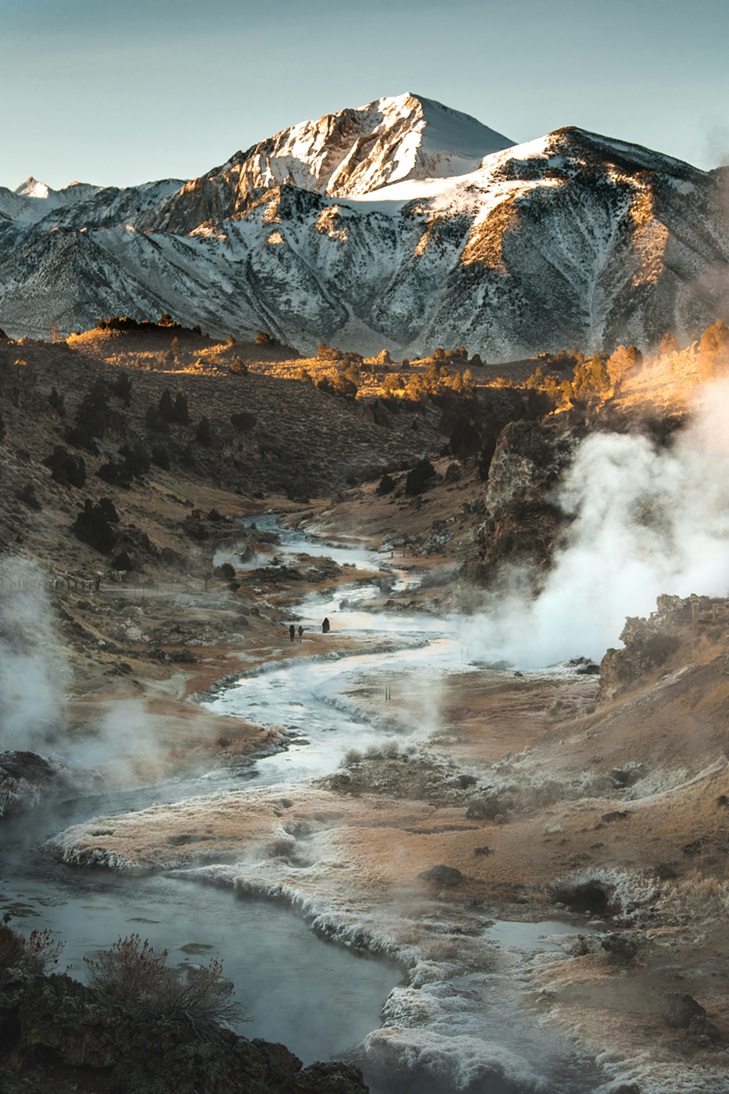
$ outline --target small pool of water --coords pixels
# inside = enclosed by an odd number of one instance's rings
[[[589,933],[591,928],[558,920],[547,920],[536,922],[526,922],[501,920],[485,929],[486,936],[500,945],[526,953],[559,949],[560,939],[566,936]]]
[[[15,927],[27,934],[36,926],[48,927],[65,945],[57,968],[79,979],[85,979],[85,958],[110,947],[118,938],[137,933],[157,948],[169,950],[169,965],[207,964],[213,956],[223,959],[223,975],[235,985],[235,999],[244,1006],[249,1021],[239,1023],[238,1031],[248,1038],[259,1037],[286,1045],[307,1064],[346,1052],[380,1024],[380,1010],[391,989],[402,979],[402,972],[394,963],[356,953],[321,939],[291,910],[277,902],[238,898],[233,892],[166,877],[125,879],[97,871],[77,872],[58,867],[42,880],[32,877],[23,884],[0,883],[0,914],[10,910]]]

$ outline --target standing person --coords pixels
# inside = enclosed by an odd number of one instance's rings
[[[294,643],[295,637],[295,626],[292,622],[289,627],[289,633],[290,641]]]
[[[298,630],[298,634],[299,642],[302,642],[303,638],[304,629],[302,625],[299,625]]]
[[[327,634],[330,630],[330,623],[328,617],[325,617],[322,623],[322,633]]]

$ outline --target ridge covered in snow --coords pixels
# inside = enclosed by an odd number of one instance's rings
[[[47,337],[53,322],[61,332],[88,327],[109,313],[154,319],[162,312],[216,335],[252,336],[261,329],[307,351],[322,340],[368,353],[386,347],[410,355],[439,346],[464,345],[493,361],[576,345],[585,350],[609,348],[622,341],[646,346],[671,329],[687,339],[725,313],[729,291],[729,219],[721,172],[705,172],[649,149],[568,126],[520,146],[471,117],[420,96],[407,93],[297,124],[235,155],[223,165],[192,181],[164,180],[122,190],[75,184],[55,192],[31,177],[14,192],[0,187],[0,326],[11,334]]]

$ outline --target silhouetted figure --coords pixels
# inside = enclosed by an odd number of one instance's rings
[[[298,630],[298,634],[299,642],[301,642],[303,638],[304,629],[302,625],[299,625]]]
[[[290,640],[292,643],[295,639],[296,630],[295,632],[295,626],[292,622],[289,627],[289,634]]]
[[[325,617],[322,623],[322,633],[327,634],[330,630],[330,622],[328,618],[329,617]]]

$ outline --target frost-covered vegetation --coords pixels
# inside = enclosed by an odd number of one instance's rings
[[[169,967],[167,963],[168,951],[156,949],[138,934],[118,939],[110,949],[102,952],[95,958],[85,958],[89,984],[95,991],[102,1007],[136,1023],[185,1024],[198,1039],[213,1040],[219,1034],[223,1023],[242,1016],[242,1009],[231,997],[232,985],[222,977],[222,961],[213,958],[207,967],[192,965],[181,970]]]

